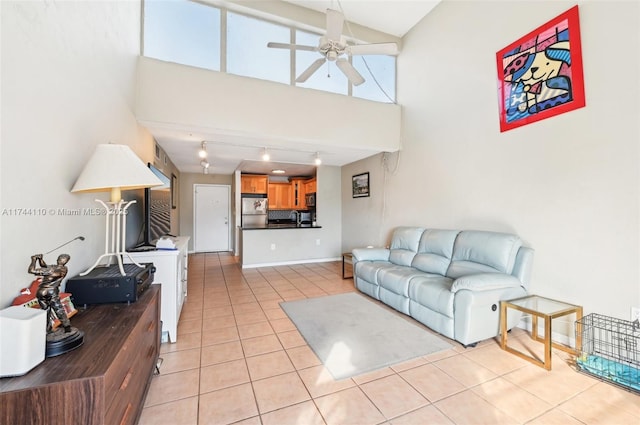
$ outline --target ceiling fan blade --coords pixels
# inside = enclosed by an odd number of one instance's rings
[[[344,16],[341,12],[331,9],[327,9],[326,14],[326,38],[333,41],[340,41],[342,33],[344,20]]]
[[[349,46],[346,49],[347,53],[351,55],[374,55],[378,54],[383,55],[391,55],[395,56],[399,53],[397,44],[393,42],[389,42],[387,43],[380,43],[364,44]]]
[[[343,58],[336,59],[336,65],[345,75],[348,79],[353,85],[357,86],[365,82],[364,78],[360,74],[347,59]]]
[[[316,71],[326,62],[326,58],[320,58],[315,61],[303,72],[297,77],[295,81],[299,83],[303,83],[304,82]]]
[[[275,48],[292,49],[297,50],[314,51],[318,51],[318,48],[314,46],[300,45],[284,43],[270,42],[268,44],[267,42],[267,47],[271,48]]]

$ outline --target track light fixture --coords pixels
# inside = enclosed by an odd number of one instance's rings
[[[266,146],[263,150],[262,159],[264,161],[268,161],[270,160],[270,156],[266,148]]]
[[[201,149],[199,150],[198,155],[201,158],[206,158],[207,156],[206,143],[207,145],[206,141],[202,141],[201,145]]]
[[[204,174],[208,174],[209,172],[210,163],[205,159],[203,159],[200,163],[200,164],[203,168],[203,172]]]
[[[319,152],[316,152],[315,158],[314,162],[316,166],[317,166],[321,165],[322,161],[319,155]]]

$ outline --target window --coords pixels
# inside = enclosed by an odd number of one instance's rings
[[[235,13],[228,12],[227,17],[227,72],[235,74],[290,84],[290,51],[286,49],[275,49],[267,47],[267,42],[272,41],[276,42],[289,43],[290,37],[290,28]]]
[[[214,70],[220,70],[220,10],[212,7],[186,0],[144,0],[144,55],[153,58]]]
[[[318,52],[271,48],[267,48],[268,41],[317,46],[321,35],[229,11],[223,11],[218,7],[189,0],[144,0],[144,26],[143,51],[145,56],[191,66],[283,83],[290,84],[315,61],[323,57]],[[396,93],[396,58],[391,56],[372,55],[363,57],[355,55],[351,60],[353,65],[366,80],[359,86],[351,86],[345,76],[334,63],[328,60],[303,83],[292,83],[297,86],[357,97],[380,102],[394,102]],[[226,51],[226,62],[222,66],[221,53]],[[379,89],[376,79],[389,98]],[[226,26],[226,34],[221,34],[222,26]]]
[[[365,82],[358,86],[354,86],[352,96],[361,98],[381,102],[391,103],[395,102],[395,93],[396,83],[395,79],[396,73],[396,60],[394,56],[378,55],[367,55],[365,56],[355,56],[352,58],[354,66],[361,75],[365,78]],[[386,92],[387,96],[383,93]]]

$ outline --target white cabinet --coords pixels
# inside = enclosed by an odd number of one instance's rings
[[[141,252],[133,252],[129,253],[133,259],[139,263],[153,263],[156,269],[153,284],[161,284],[161,310],[162,332],[168,332],[169,341],[174,344],[177,340],[177,326],[181,311],[187,292],[188,246],[189,237],[176,237],[176,250],[157,250]],[[125,255],[125,262],[131,262]]]

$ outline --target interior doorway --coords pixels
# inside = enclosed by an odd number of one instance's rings
[[[231,234],[230,229],[230,186],[224,185],[194,184],[194,252],[212,252],[229,251]]]

